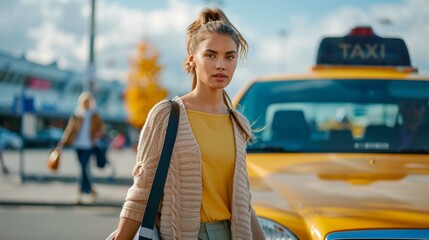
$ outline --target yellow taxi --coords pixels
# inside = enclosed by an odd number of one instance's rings
[[[306,74],[268,76],[255,79],[234,98],[234,105],[249,119],[255,131],[256,140],[247,149],[247,160],[253,203],[268,239],[315,239],[319,240],[372,239],[429,239],[429,76],[421,76],[411,63],[406,44],[401,38],[386,38],[376,35],[370,27],[356,27],[343,37],[326,37],[321,41],[315,66]]]

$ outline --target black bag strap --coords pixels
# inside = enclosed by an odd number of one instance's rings
[[[152,238],[153,231],[158,210],[163,193],[164,186],[166,181],[172,153],[177,133],[179,120],[180,108],[177,102],[170,100],[172,104],[172,108],[170,114],[164,143],[157,169],[154,178],[144,216],[141,224],[141,228],[139,234],[139,240],[147,240]]]

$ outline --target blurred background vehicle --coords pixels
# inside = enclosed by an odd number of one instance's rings
[[[19,149],[23,147],[23,141],[20,135],[5,128],[0,126],[0,149]]]
[[[62,137],[63,129],[54,127],[49,127],[47,128],[41,129],[36,132],[36,136],[33,138],[29,139],[29,138],[25,139],[25,143],[26,147],[48,147],[50,148],[55,147],[61,138]]]

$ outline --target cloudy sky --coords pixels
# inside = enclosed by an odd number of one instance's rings
[[[107,80],[120,80],[125,82],[130,57],[135,53],[135,45],[144,39],[150,41],[160,53],[163,70],[161,78],[162,84],[173,91],[185,92],[190,88],[191,82],[181,68],[185,53],[185,29],[196,17],[201,9],[206,6],[220,6],[249,42],[250,50],[247,60],[238,67],[233,82],[228,89],[233,96],[240,87],[256,76],[277,73],[294,73],[305,72],[315,61],[317,47],[322,36],[333,35],[345,35],[351,27],[358,25],[371,25],[378,35],[401,37],[405,39],[410,51],[412,63],[421,73],[429,74],[429,48],[426,40],[429,36],[429,1],[424,0],[265,0],[114,0],[97,0],[96,13],[97,29],[96,52],[98,77]],[[18,54],[25,54],[29,60],[44,64],[56,61],[62,69],[84,72],[87,65],[90,0],[0,0],[0,50]],[[390,24],[383,24],[382,19],[389,20]]]

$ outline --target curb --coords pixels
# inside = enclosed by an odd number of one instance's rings
[[[31,181],[35,182],[44,183],[57,181],[69,183],[73,183],[77,182],[78,177],[74,176],[62,176],[42,175],[25,175],[22,180],[23,183]],[[130,186],[134,183],[132,178],[120,177],[93,177],[93,183],[104,184],[117,185],[126,186]]]
[[[70,202],[38,202],[18,201],[0,201],[0,207],[3,206],[9,207],[20,206],[51,207],[105,207],[122,208],[122,202],[101,202],[91,203],[87,204],[83,203],[78,204]]]

